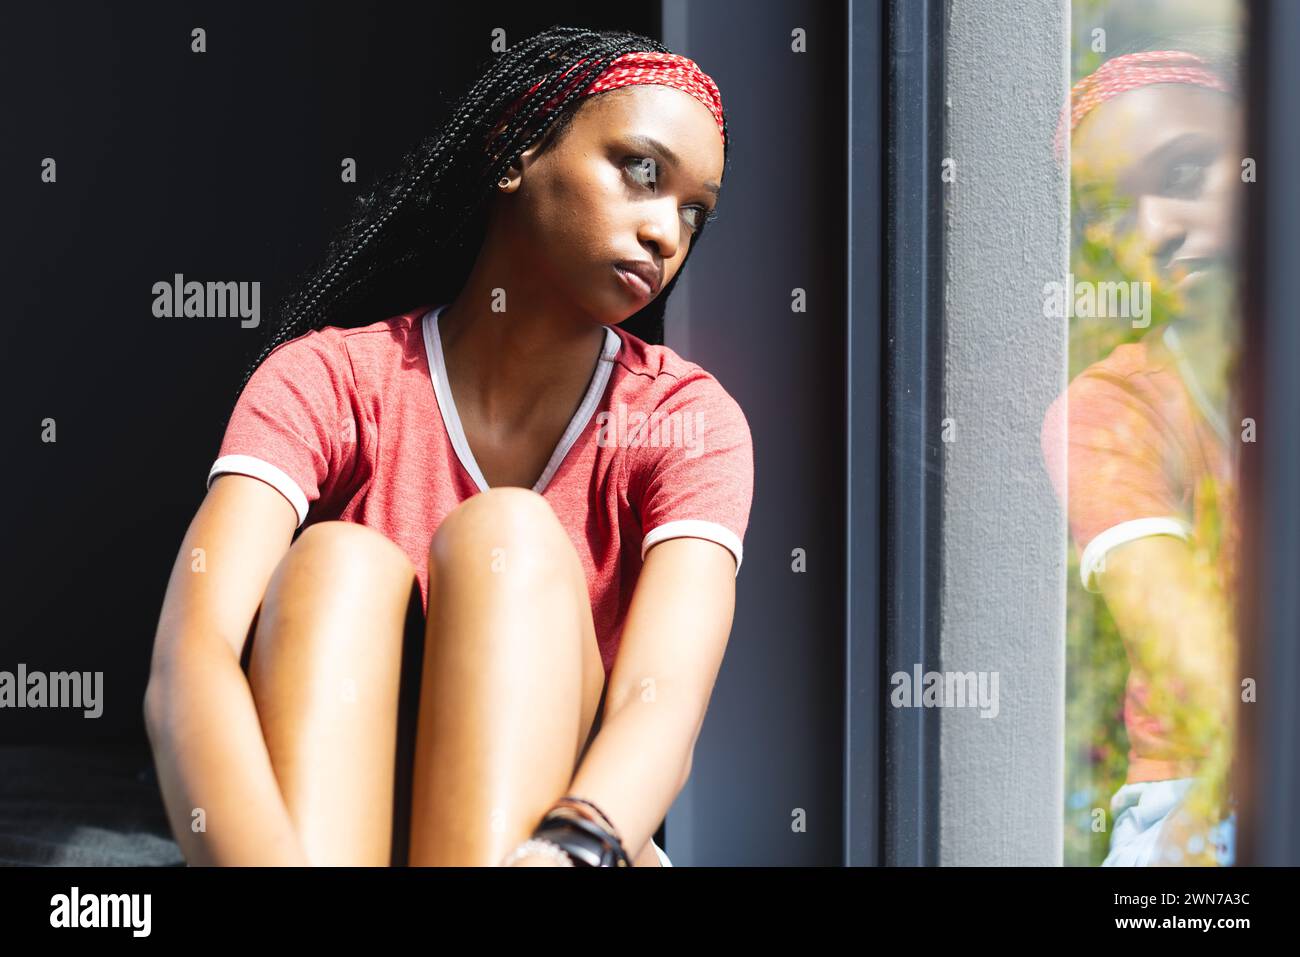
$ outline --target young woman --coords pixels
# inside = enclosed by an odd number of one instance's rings
[[[1237,441],[1229,362],[1236,353],[1230,314],[1220,293],[1233,277],[1241,180],[1240,119],[1230,60],[1214,61],[1181,49],[1141,51],[1112,58],[1073,87],[1070,117],[1072,188],[1078,198],[1084,232],[1102,236],[1116,263],[1137,263],[1158,293],[1172,300],[1175,312],[1084,370],[1047,412],[1043,437],[1048,469],[1068,511],[1085,589],[1102,593],[1125,647],[1130,666],[1123,712],[1130,745],[1126,781],[1110,801],[1114,819],[1106,865],[1231,864],[1233,817],[1220,821],[1238,680],[1231,607],[1236,547],[1235,501]],[[1128,319],[1110,317],[1097,323],[1130,325]]]
[[[145,711],[169,820],[190,864],[668,865],[652,836],[684,782],[729,634],[754,477],[750,430],[741,409],[710,373],[658,344],[665,301],[717,203],[729,138],[717,86],[695,63],[635,34],[552,28],[501,53],[442,127],[371,193],[282,312],[279,325],[245,381],[170,579],[156,639]]]

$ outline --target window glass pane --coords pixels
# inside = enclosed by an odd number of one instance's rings
[[[1069,317],[1069,388],[1053,405],[1044,424],[1044,449],[1054,486],[1067,509],[1071,542],[1068,547],[1065,863],[1077,865],[1229,864],[1234,860],[1231,779],[1233,696],[1244,693],[1237,676],[1234,607],[1239,546],[1236,473],[1242,443],[1254,440],[1254,425],[1239,407],[1234,373],[1239,353],[1238,251],[1241,209],[1254,171],[1243,151],[1242,49],[1244,9],[1228,0],[1153,2],[1074,0],[1071,102],[1061,121],[1061,147],[1068,136],[1071,183],[1071,275],[1045,297],[1047,314]]]

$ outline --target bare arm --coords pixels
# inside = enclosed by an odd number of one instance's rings
[[[298,519],[292,505],[270,485],[249,476],[228,473],[215,479],[189,527],[172,570],[156,634],[144,706],[145,720],[171,828],[189,865],[262,865],[307,863],[276,782],[247,679],[240,666],[240,656],[275,567],[288,549]]]
[[[1131,658],[1150,678],[1152,710],[1169,723],[1181,741],[1207,756],[1194,785],[1161,827],[1153,857],[1155,863],[1213,867],[1217,862],[1210,832],[1222,815],[1234,737],[1234,703],[1239,683],[1234,631],[1227,600],[1210,567],[1199,564],[1190,545],[1170,536],[1153,536],[1122,545],[1106,556],[1106,567],[1100,576],[1101,588]],[[1200,850],[1191,838],[1200,836]]]
[[[700,538],[675,538],[658,543],[648,551],[629,610],[616,663],[612,671],[601,726],[570,787],[570,792],[594,802],[611,820],[622,836],[626,852],[639,864],[648,860],[648,842],[689,776],[691,759],[731,630],[735,599],[735,559],[723,546]]]
[[[1228,605],[1211,567],[1199,564],[1189,544],[1171,536],[1152,536],[1121,545],[1106,555],[1106,566],[1097,580],[1131,659],[1150,678],[1154,707],[1175,726],[1181,738],[1206,750],[1227,743],[1233,715],[1233,699],[1238,683],[1235,641]]]

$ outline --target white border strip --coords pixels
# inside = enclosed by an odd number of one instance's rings
[[[668,522],[655,527],[645,534],[641,549],[641,556],[643,563],[647,551],[653,545],[664,540],[679,537],[695,537],[713,541],[724,546],[732,552],[736,560],[736,575],[738,576],[743,554],[742,542],[732,531],[719,523],[696,519],[682,519]]]
[[[1123,522],[1103,531],[1093,538],[1084,550],[1080,560],[1080,576],[1085,590],[1096,593],[1097,589],[1093,585],[1093,576],[1104,567],[1105,555],[1113,548],[1131,541],[1150,536],[1167,535],[1189,540],[1191,536],[1191,526],[1181,519],[1173,517],[1150,517]]]
[[[207,487],[210,488],[213,480],[218,474],[229,473],[242,474],[258,478],[275,488],[291,503],[298,515],[298,523],[297,527],[301,527],[307,516],[309,504],[305,494],[295,480],[278,467],[257,457],[241,454],[233,454],[220,457],[214,462],[207,479]]]

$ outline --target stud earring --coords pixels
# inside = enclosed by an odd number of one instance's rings
[[[498,187],[503,190],[508,188],[510,184],[510,180],[507,176],[503,176],[498,182]]]

